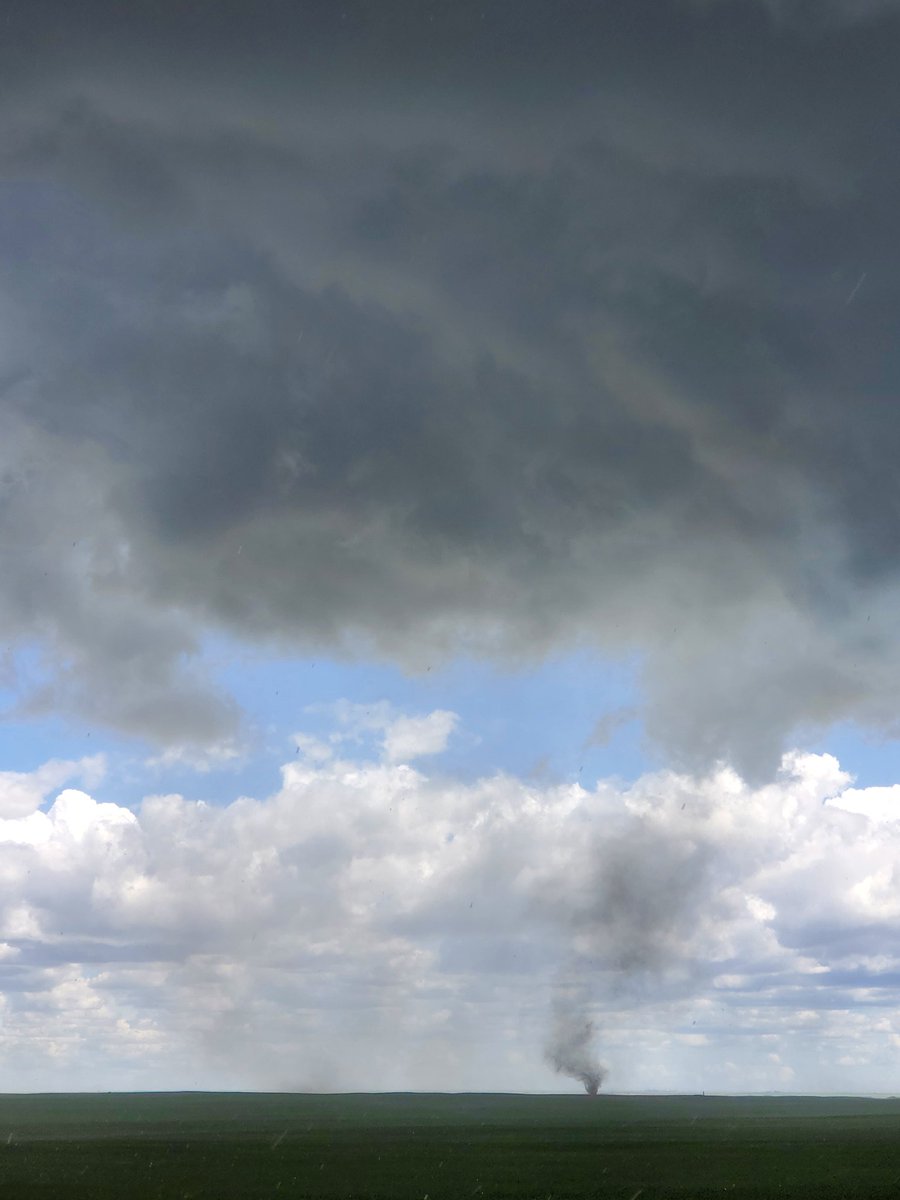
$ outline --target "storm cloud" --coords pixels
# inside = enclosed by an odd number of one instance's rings
[[[674,761],[692,768],[727,759],[753,778],[771,777],[792,730],[854,718],[892,737],[896,733],[898,516],[898,251],[894,132],[900,112],[897,6],[878,3],[848,22],[842,5],[526,3],[509,5],[299,5],[263,12],[242,4],[108,6],[36,4],[10,12],[0,145],[2,436],[0,629],[10,643],[44,647],[44,675],[19,685],[21,711],[75,713],[169,746],[229,747],[240,734],[240,712],[207,677],[201,647],[210,630],[259,644],[388,658],[412,670],[465,653],[521,663],[579,644],[641,660],[646,728]]]

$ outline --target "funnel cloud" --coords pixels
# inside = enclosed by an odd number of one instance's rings
[[[556,1012],[552,1034],[546,1050],[547,1059],[557,1073],[570,1077],[580,1082],[588,1095],[596,1097],[607,1075],[607,1069],[599,1060],[594,1050],[594,1025],[584,1012],[574,1007],[559,1005]]]

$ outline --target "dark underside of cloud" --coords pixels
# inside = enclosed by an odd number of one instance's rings
[[[897,697],[898,452],[898,173],[893,145],[900,109],[896,5],[870,5],[853,20],[841,4],[687,3],[523,3],[512,5],[77,5],[11,5],[5,41],[0,142],[0,383],[1,629],[6,640],[43,644],[53,668],[22,703],[29,711],[73,711],[170,745],[231,737],[240,714],[207,684],[195,649],[209,628],[280,645],[389,656],[413,669],[461,651],[519,661],[579,643],[643,656],[647,726],[675,758],[692,764],[728,757],[751,775],[769,772],[792,729],[852,717],[891,733]]]

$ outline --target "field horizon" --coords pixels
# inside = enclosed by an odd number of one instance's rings
[[[900,1097],[779,1095],[630,1095],[611,1092],[592,1097],[577,1093],[372,1093],[212,1092],[188,1090],[173,1092],[0,1093],[0,1187],[23,1199],[56,1194],[87,1200],[121,1197],[237,1198],[281,1195],[328,1200],[459,1200],[573,1200],[578,1196],[671,1200],[723,1194],[760,1200],[770,1196],[887,1198],[900,1191]]]
[[[257,1089],[231,1088],[174,1088],[49,1090],[45,1089],[0,1091],[0,1099],[26,1096],[69,1097],[118,1096],[236,1096],[371,1097],[498,1097],[569,1098],[589,1100],[650,1098],[687,1099],[757,1099],[900,1100],[900,1090],[879,1092],[827,1091],[689,1091],[650,1089],[635,1091],[603,1089],[594,1096],[576,1089],[536,1091],[497,1090],[337,1089],[284,1088]]]

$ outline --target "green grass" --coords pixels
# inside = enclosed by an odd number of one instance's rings
[[[595,1101],[583,1096],[184,1094],[0,1096],[0,1195],[18,1198],[174,1198],[303,1197],[416,1200],[564,1200],[575,1197],[614,1197],[622,1200],[726,1196],[738,1198],[790,1197],[843,1198],[900,1196],[900,1101],[852,1098],[598,1097]]]

